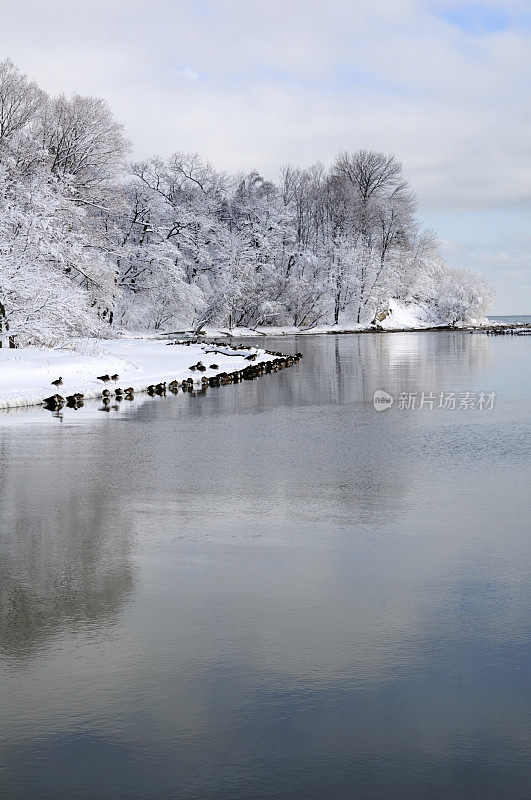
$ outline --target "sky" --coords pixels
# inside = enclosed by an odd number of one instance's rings
[[[337,152],[366,148],[396,155],[419,199],[419,217],[439,234],[442,252],[449,265],[474,270],[488,279],[497,292],[494,314],[531,313],[531,0],[459,2],[445,0],[133,0],[0,0],[0,60],[7,56],[51,94],[86,94],[106,97],[132,144],[134,159],[178,151],[197,152],[216,167],[234,172],[255,169],[274,180],[282,164],[330,163]]]

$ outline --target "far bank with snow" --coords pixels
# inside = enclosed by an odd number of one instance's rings
[[[206,325],[201,328],[201,333],[207,337],[228,336],[238,338],[260,336],[313,335],[317,334],[356,333],[387,331],[417,331],[438,329],[445,330],[451,329],[460,330],[465,328],[485,327],[495,325],[485,317],[480,318],[466,317],[451,324],[446,316],[438,312],[431,304],[399,301],[391,298],[380,310],[369,325],[355,322],[346,318],[335,324],[317,324],[310,327],[287,325],[259,325],[252,327],[232,327]],[[178,333],[192,333],[191,330]]]

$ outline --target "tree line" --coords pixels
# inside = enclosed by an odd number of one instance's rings
[[[135,164],[128,161],[130,146],[104,100],[76,95],[51,98],[8,59],[0,64],[0,345],[59,344],[75,336],[110,336],[115,329],[171,329],[215,324],[221,326],[294,325],[303,328],[348,321],[370,324],[391,298],[425,305],[436,320],[450,324],[486,314],[492,303],[492,292],[482,279],[466,271],[448,269],[440,258],[434,233],[423,229],[415,215],[416,200],[395,157],[365,150],[340,153],[329,167],[319,163],[307,168],[284,166],[276,184],[255,173],[231,175],[216,169],[196,155],[177,152],[169,158],[155,157]]]

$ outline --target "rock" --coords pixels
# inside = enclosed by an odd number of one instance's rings
[[[376,325],[386,319],[390,314],[391,313],[389,309],[384,309],[376,314],[372,322],[371,321],[371,325]]]

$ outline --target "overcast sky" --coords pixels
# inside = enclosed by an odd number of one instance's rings
[[[197,152],[217,166],[233,171],[257,169],[268,177],[277,177],[279,165],[290,162],[305,166],[317,160],[329,163],[336,152],[364,147],[393,153],[403,162],[406,174],[419,198],[420,216],[439,233],[444,254],[450,265],[466,267],[485,274],[497,291],[496,313],[531,313],[531,1],[471,2],[391,0],[105,0],[0,0],[0,58],[8,56],[51,94],[76,92],[106,97],[133,144],[135,158],[181,150]]]

